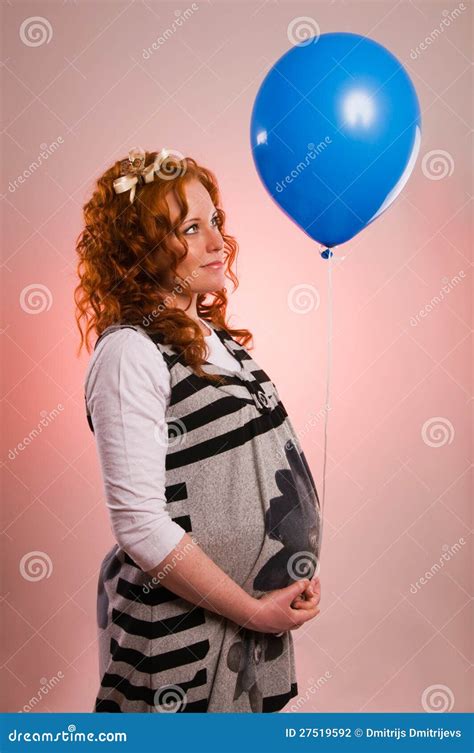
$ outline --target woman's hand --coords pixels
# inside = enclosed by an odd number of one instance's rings
[[[318,590],[320,586],[307,579],[294,582],[287,587],[270,592],[255,600],[254,609],[244,626],[259,632],[279,633],[298,628],[303,624],[317,615],[320,611],[318,607],[319,599]],[[305,594],[304,599],[300,598]]]
[[[319,577],[315,577],[310,581],[310,585],[300,594],[299,594],[291,605],[295,609],[310,609],[315,606],[318,606],[321,598],[321,586]]]

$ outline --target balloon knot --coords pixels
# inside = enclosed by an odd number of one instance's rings
[[[325,249],[325,250],[321,252],[321,257],[325,259],[327,259],[333,256],[334,255],[332,251],[328,248]]]

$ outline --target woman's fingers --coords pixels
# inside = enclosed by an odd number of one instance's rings
[[[321,589],[321,585],[318,577],[309,582],[310,583],[308,587],[303,591],[303,595],[310,596],[310,597],[315,596],[320,599]]]
[[[297,598],[292,602],[291,606],[293,609],[304,610],[309,610],[313,608],[319,604],[320,599],[316,596],[307,599]]]
[[[320,591],[316,591],[313,595],[309,595],[307,590],[299,596],[295,598],[291,604],[292,608],[302,609],[306,609],[310,608],[315,605],[319,604],[321,596]]]
[[[303,625],[306,622],[315,617],[319,614],[320,610],[316,607],[310,611],[300,610],[298,615],[298,619],[296,623],[289,629],[297,629]]]
[[[305,612],[310,612],[318,606],[321,596],[321,586],[319,578],[318,576],[309,581],[305,589],[291,602],[290,607],[296,611]]]

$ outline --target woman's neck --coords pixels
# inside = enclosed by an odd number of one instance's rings
[[[193,294],[192,300],[187,309],[186,308],[190,300],[187,298],[182,301],[177,297],[177,299],[175,302],[175,307],[183,309],[188,316],[197,322],[206,337],[213,333],[212,332],[205,322],[204,324],[203,321],[199,316],[197,312],[197,294]]]

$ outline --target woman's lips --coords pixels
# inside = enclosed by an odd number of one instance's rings
[[[212,262],[212,263],[205,265],[203,265],[203,268],[206,268],[217,269],[221,268],[224,264],[223,262]]]

